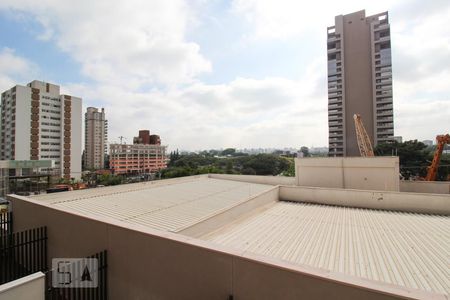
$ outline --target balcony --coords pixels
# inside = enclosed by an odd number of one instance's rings
[[[342,138],[334,137],[329,137],[329,144],[338,143],[340,144],[344,141],[343,140]],[[335,144],[337,145],[339,144]]]
[[[378,110],[377,108],[377,116],[391,116],[393,115],[393,111],[391,110]]]
[[[389,27],[390,27],[388,23],[382,23],[380,24],[374,25],[374,31],[380,31],[385,29],[389,29]]]
[[[343,129],[342,125],[337,125],[335,126],[329,126],[329,130],[330,134],[332,132],[338,132],[342,133]]]
[[[392,82],[388,83],[382,84],[377,84],[376,87],[376,91],[386,91],[391,92],[392,90]]]
[[[341,120],[342,122],[342,115],[332,115],[328,117],[328,120],[330,121],[334,121]]]
[[[379,39],[374,41],[374,43],[380,43],[390,41],[391,39],[390,35],[388,35],[386,36],[380,37]]]
[[[377,138],[378,142],[386,142],[393,141],[393,140],[392,136],[388,136],[390,137]]]
[[[393,123],[391,122],[387,123],[379,123],[377,124],[377,128],[393,128]]]
[[[340,89],[336,91],[328,91],[328,96],[329,100],[331,98],[338,98],[342,97],[342,90]]]
[[[335,109],[340,109],[341,112],[342,110],[342,103],[340,102],[336,102],[332,104],[330,104],[328,105],[328,109],[329,111]]]
[[[329,99],[328,103],[328,107],[332,106],[333,105],[339,105],[339,107],[342,107],[342,100],[337,98],[332,98],[330,99]]]
[[[379,103],[376,108],[378,110],[384,110],[391,109],[391,110],[393,109],[393,105],[391,104],[385,104],[381,105]]]
[[[342,115],[342,109],[335,109],[337,108],[330,110],[328,112],[329,116],[334,115],[338,115],[336,114],[341,115]]]
[[[393,101],[391,97],[377,96],[376,100],[377,104],[392,104],[392,100]]]
[[[332,49],[327,49],[327,53],[330,53],[328,54],[338,52],[342,49],[338,48],[330,48]]]
[[[383,91],[376,91],[376,97],[392,97],[392,90],[385,90]]]
[[[329,133],[329,138],[329,142],[342,142],[343,140],[343,134],[341,133]],[[331,139],[336,139],[334,140],[330,140]]]
[[[329,84],[328,89],[329,94],[330,92],[334,92],[342,89],[341,88],[341,87],[337,85],[330,85]]]
[[[333,121],[328,123],[330,127],[331,126],[342,126],[342,122]]]
[[[377,131],[377,135],[392,135],[394,132],[394,130],[392,129],[378,129]]]
[[[377,118],[377,122],[391,122],[393,121],[393,117],[382,117],[378,116]]]

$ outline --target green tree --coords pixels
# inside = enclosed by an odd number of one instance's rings
[[[254,169],[250,168],[246,168],[244,169],[240,172],[244,175],[256,175],[256,171]]]
[[[250,168],[254,170],[257,175],[278,175],[285,171],[289,169],[289,163],[288,159],[271,154],[257,154],[259,155],[249,156],[248,158],[243,164],[244,169]]]
[[[175,151],[171,152],[169,156],[169,160],[168,165],[169,167],[174,165],[176,161],[180,159],[180,155],[178,151],[178,149]]]
[[[226,164],[226,172],[227,174],[231,174],[235,173],[233,171],[233,164],[231,160],[228,160]]]
[[[221,154],[224,156],[230,155],[234,155],[236,153],[236,149],[234,148],[228,148],[224,150],[223,150]]]
[[[303,157],[309,157],[311,156],[309,152],[309,148],[305,146],[303,146],[299,149],[301,150],[299,151],[303,153]]]
[[[102,185],[108,186],[109,185],[117,185],[122,183],[122,177],[117,175],[107,174],[103,174],[97,178],[97,184]]]
[[[295,163],[293,158],[289,158],[291,159],[288,159],[289,163],[289,165],[288,169],[282,172],[282,175],[285,176],[291,177],[295,177]]]
[[[403,176],[407,179],[411,178],[416,176],[425,177],[427,172],[427,168],[430,164],[430,151],[425,144],[416,140],[412,140],[410,141],[406,141],[402,143],[394,142],[378,144],[375,148],[375,154],[378,156],[387,156],[398,155],[400,162],[400,171]]]

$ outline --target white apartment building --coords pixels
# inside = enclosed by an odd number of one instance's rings
[[[35,80],[25,86],[17,85],[1,94],[0,160],[54,160],[56,169],[64,179],[81,178],[81,142],[82,98],[60,94],[60,86]]]
[[[104,169],[104,163],[105,155],[107,152],[107,133],[108,123],[105,117],[104,107],[100,110],[96,108],[92,107],[88,107],[85,114],[85,169]]]

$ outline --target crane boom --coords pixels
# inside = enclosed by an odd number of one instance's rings
[[[437,171],[439,166],[440,160],[445,144],[446,144],[450,143],[450,134],[445,134],[447,135],[440,135],[436,136],[437,147],[436,148],[434,155],[433,160],[431,164],[428,168],[427,176],[425,177],[425,181],[433,181],[436,179]]]
[[[353,118],[354,118],[356,133],[357,141],[360,152],[361,157],[372,157],[375,155],[374,154],[371,142],[363,124],[361,117],[359,114],[354,114]]]

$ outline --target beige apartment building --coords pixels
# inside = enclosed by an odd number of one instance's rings
[[[329,156],[360,156],[357,143],[353,114],[360,114],[365,127],[373,145],[392,140],[394,133],[393,110],[392,74],[390,25],[387,12],[366,17],[364,10],[345,15],[335,16],[335,25],[327,28],[328,94],[329,151]]]
[[[72,178],[77,179],[81,177],[81,115],[82,99],[60,93],[60,86],[35,80],[25,86],[17,85],[1,94],[0,156],[0,160],[53,160],[55,167],[52,171],[68,180]]]
[[[105,154],[107,153],[107,139],[108,123],[105,116],[104,108],[99,109],[92,107],[88,107],[85,116],[85,151],[84,156],[85,162],[84,169],[103,169],[104,167]]]

